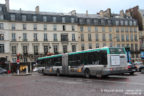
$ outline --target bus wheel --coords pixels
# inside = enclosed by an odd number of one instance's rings
[[[90,73],[89,69],[86,69],[84,73],[84,75],[86,78],[90,78]]]
[[[134,72],[130,72],[130,75],[134,75]]]
[[[57,69],[56,74],[56,76],[60,76],[60,72],[59,69]]]

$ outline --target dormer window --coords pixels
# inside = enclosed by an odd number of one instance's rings
[[[11,14],[10,17],[12,21],[15,21],[15,15],[13,14]]]
[[[62,23],[65,23],[65,17],[62,17]]]
[[[125,25],[128,25],[128,21],[125,21]]]
[[[53,21],[55,24],[56,20],[56,17],[53,17]]]
[[[22,15],[22,21],[26,21],[26,15]]]
[[[46,22],[47,22],[47,17],[45,16],[43,16],[43,21]]]
[[[35,16],[33,16],[33,21],[36,22],[37,21],[37,17]]]
[[[129,21],[130,26],[132,26],[132,21]]]
[[[74,20],[76,19],[72,18],[71,19],[71,23],[74,23]]]
[[[3,20],[4,19],[3,15],[0,15],[0,20]]]
[[[120,25],[119,24],[119,21],[116,21],[116,26]]]
[[[2,11],[2,7],[0,7],[0,11]]]
[[[121,25],[123,25],[123,20],[120,21]]]

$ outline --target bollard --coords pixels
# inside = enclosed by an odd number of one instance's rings
[[[28,72],[28,65],[26,68],[26,74],[30,74]]]
[[[17,75],[19,75],[19,69],[17,69]]]

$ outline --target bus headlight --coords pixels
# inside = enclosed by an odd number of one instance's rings
[[[50,67],[49,72],[52,72],[52,68],[51,69]]]

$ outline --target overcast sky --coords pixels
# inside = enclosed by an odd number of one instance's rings
[[[144,9],[144,0],[10,0],[10,9],[20,10],[19,9],[21,8],[23,10],[29,10],[33,11],[35,10],[35,6],[39,5],[40,7],[40,11],[55,12],[62,12],[67,13],[71,11],[71,10],[75,10],[79,13],[85,13],[86,10],[90,11],[89,12],[89,13],[94,14],[100,11],[101,10],[106,10],[107,8],[111,8],[112,13],[119,13],[119,11],[123,9],[124,10],[131,8],[137,5],[138,5],[140,9]],[[0,3],[5,3],[5,0],[0,0]]]

